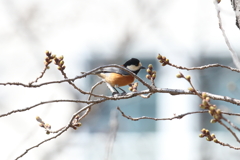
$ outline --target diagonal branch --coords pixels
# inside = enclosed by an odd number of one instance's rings
[[[31,150],[38,147],[44,143],[49,141],[58,137],[65,132],[72,126],[72,122],[76,116],[82,112],[83,111],[93,106],[95,104],[93,103],[92,103],[88,105],[79,110],[75,113],[74,113],[69,121],[68,125],[63,128],[65,129],[63,129],[56,135],[41,142],[36,145],[29,148],[19,156],[14,160],[17,160],[22,157],[26,154]]]
[[[218,120],[218,123],[225,127],[235,138],[237,141],[238,142],[240,143],[240,141],[238,137],[235,132],[232,131],[231,128],[230,128],[226,125],[220,120]]]
[[[233,49],[229,41],[224,29],[222,25],[222,20],[220,14],[220,9],[216,0],[214,0],[215,7],[217,11],[217,15],[219,23],[219,27],[222,32],[222,34],[224,38],[226,44],[231,54],[233,61],[236,66],[236,67],[240,69],[240,62],[238,57],[236,53]]]

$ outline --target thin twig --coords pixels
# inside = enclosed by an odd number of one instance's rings
[[[179,69],[186,70],[202,70],[214,67],[220,67],[228,69],[235,72],[240,72],[240,70],[236,68],[232,68],[232,67],[219,64],[210,64],[202,66],[196,67],[185,67],[176,65],[169,62],[168,65]]]
[[[239,131],[240,131],[240,128],[239,128],[236,126],[229,120],[224,117],[221,117],[222,119],[228,123],[234,128]]]
[[[218,120],[218,123],[225,127],[235,138],[237,141],[238,142],[240,143],[240,141],[238,137],[235,132],[232,131],[231,128],[230,128],[226,125],[220,120]]]
[[[225,143],[224,143],[218,140],[218,142],[217,143],[223,146],[227,146],[228,147],[236,150],[240,150],[240,148],[229,145],[231,144]]]
[[[85,112],[79,119],[80,120],[87,116],[88,113],[90,112],[91,108],[90,106]],[[99,85],[103,83],[103,81],[100,81],[98,82],[91,88],[90,93],[92,93],[95,88]],[[88,101],[90,101],[92,95],[90,94],[88,98]]]
[[[56,135],[41,142],[36,145],[31,147],[27,149],[25,149],[27,150],[15,159],[16,160],[22,157],[26,154],[31,150],[38,147],[44,143],[56,138],[61,135],[61,134],[65,132],[71,127],[72,123],[72,122],[76,116],[82,112],[83,111],[94,105],[94,103],[92,103],[88,105],[79,110],[75,113],[74,113],[69,122],[67,126],[65,126],[63,130]]]
[[[36,104],[32,106],[21,109],[13,110],[7,113],[3,114],[0,115],[0,117],[2,117],[10,115],[14,113],[21,112],[23,112],[34,108],[41,105],[50,103],[61,102],[67,102],[80,103],[84,103],[88,104],[93,103],[99,103],[101,101],[104,101],[104,99],[101,99],[100,101],[98,100],[87,101],[75,100],[53,100],[41,102]]]
[[[39,77],[38,77],[33,81],[29,83],[29,85],[33,85],[32,84],[37,82],[40,78],[42,78],[48,68],[48,64],[47,67],[46,65],[43,71],[42,71]]]
[[[66,127],[60,132],[56,135],[41,142],[36,145],[31,147],[27,149],[25,149],[27,150],[15,159],[16,160],[17,160],[22,157],[26,154],[31,150],[38,147],[44,143],[56,138],[62,134],[63,132],[68,131],[66,130],[70,127],[68,126]]]
[[[133,121],[137,121],[143,119],[148,119],[157,121],[162,120],[168,120],[179,119],[183,118],[183,117],[191,114],[202,113],[208,113],[208,110],[203,110],[199,111],[189,112],[182,114],[172,117],[168,118],[157,118],[142,116],[143,117],[134,118],[130,116],[127,116],[118,106],[117,109],[121,112],[122,116]]]
[[[240,116],[240,113],[233,113],[222,111],[220,112],[223,114],[225,114],[231,116]]]

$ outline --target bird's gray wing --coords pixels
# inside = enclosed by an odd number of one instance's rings
[[[106,68],[105,68],[95,71],[94,74],[107,73],[116,73],[124,75],[131,75],[129,73],[119,68],[113,67],[108,67]]]

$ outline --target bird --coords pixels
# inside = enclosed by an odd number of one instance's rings
[[[134,80],[135,79],[134,76],[133,76],[126,71],[122,69],[115,67],[108,67],[106,68],[100,69],[92,73],[93,75],[97,75],[99,77],[105,82],[107,86],[110,90],[111,91],[113,96],[116,94],[123,95],[127,93],[122,89],[119,87],[125,86],[131,84]],[[122,66],[137,75],[141,69],[145,69],[147,68],[143,67],[141,62],[136,58],[131,58],[131,59],[125,62]],[[120,89],[123,92],[120,94],[116,88]]]

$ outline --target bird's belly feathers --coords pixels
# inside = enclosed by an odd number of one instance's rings
[[[134,77],[130,75],[123,75],[115,73],[102,73],[97,75],[103,79],[113,87],[119,87],[124,86],[130,84],[134,81]]]

